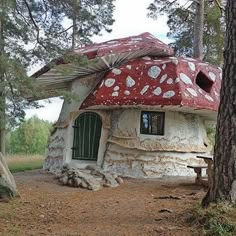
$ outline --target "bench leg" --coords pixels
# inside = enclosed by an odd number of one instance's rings
[[[201,184],[202,180],[202,168],[194,168],[194,172],[198,175],[197,176],[195,180],[196,185],[197,184]]]

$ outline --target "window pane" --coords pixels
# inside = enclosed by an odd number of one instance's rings
[[[143,133],[149,133],[149,115],[146,113],[142,113],[142,127],[141,128]]]
[[[159,132],[158,131],[160,130],[158,126],[159,126],[158,123],[158,116],[156,115],[151,115],[151,122],[152,132],[150,133],[154,134],[158,134]]]
[[[164,135],[164,113],[162,112],[146,112],[146,111],[141,113],[141,122],[140,133],[145,134],[162,135]]]

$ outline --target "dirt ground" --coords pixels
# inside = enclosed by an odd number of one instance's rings
[[[59,185],[52,175],[44,173],[38,170],[15,174],[15,177],[21,197],[7,203],[0,202],[0,236],[7,236],[49,235],[62,236],[130,236],[143,235],[188,236],[192,235],[196,229],[190,226],[186,221],[194,207],[199,204],[204,194],[204,188],[194,185],[194,179],[190,178],[186,179],[178,178],[154,179],[124,179],[124,183],[120,186],[116,188],[106,188],[95,192],[63,186]],[[159,199],[171,195],[174,199]]]

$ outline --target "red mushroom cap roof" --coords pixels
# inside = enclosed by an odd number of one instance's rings
[[[94,59],[94,58],[106,56],[112,54],[129,53],[144,50],[147,52],[142,55],[169,56],[173,55],[174,52],[172,48],[166,44],[159,40],[151,34],[147,32],[136,36],[131,36],[129,37],[112,40],[105,42],[91,45],[83,47],[84,48],[75,49],[75,53],[83,54],[85,55],[90,59]]]
[[[170,56],[174,53],[172,48],[159,40],[149,33],[144,33],[139,35],[118,39],[96,44],[94,44],[77,49],[73,52],[73,56],[85,56],[89,59],[88,63],[73,63],[65,62],[64,57],[56,59],[51,62],[52,66],[50,66],[50,63],[32,75],[35,79],[35,84],[47,92],[49,97],[56,93],[58,95],[58,90],[66,89],[70,86],[70,82],[77,78],[97,72],[102,72],[133,59],[148,55],[153,56]]]
[[[108,72],[95,89],[84,101],[80,109],[91,108],[96,108],[100,107],[110,109],[108,108],[123,106],[135,107],[140,106],[173,106],[190,107],[195,110],[202,109],[213,111],[217,111],[219,103],[219,96],[221,80],[221,69],[217,67],[201,61],[189,58],[166,57],[156,58],[144,57],[146,58],[136,59],[129,62]]]

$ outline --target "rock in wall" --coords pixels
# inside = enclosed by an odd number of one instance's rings
[[[61,168],[63,165],[63,159],[65,147],[65,145],[66,129],[57,128],[55,132],[51,137],[49,143],[48,149],[48,153],[44,162],[44,167],[43,165],[44,170],[47,170],[54,173],[57,168]]]

